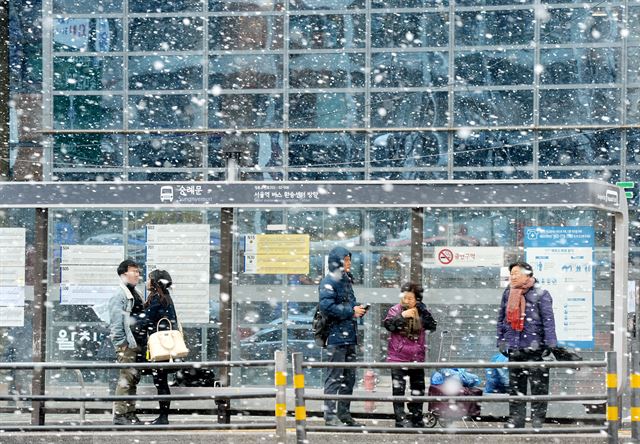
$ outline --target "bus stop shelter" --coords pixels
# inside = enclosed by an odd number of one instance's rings
[[[425,213],[439,209],[538,209],[542,211],[595,210],[609,221],[608,246],[610,250],[610,331],[609,348],[617,351],[619,374],[626,375],[627,324],[628,214],[624,190],[607,183],[588,180],[555,181],[518,181],[457,181],[245,182],[62,182],[0,183],[0,210],[33,209],[34,264],[33,361],[46,362],[47,309],[50,303],[51,249],[49,244],[52,238],[50,210],[85,210],[134,209],[162,212],[215,209],[220,210],[220,253],[219,272],[215,281],[220,293],[220,323],[218,357],[228,360],[231,355],[232,327],[232,309],[235,275],[233,258],[237,232],[237,211],[243,209],[276,209],[281,210],[362,208],[367,209],[405,209],[410,211],[410,278],[421,283],[424,270],[423,256],[424,242],[422,223]],[[44,370],[35,370],[33,376],[33,394],[44,393],[45,384]],[[39,424],[44,420],[44,404],[35,402],[31,422]],[[624,388],[626,378],[618,378],[619,391]],[[229,385],[229,379],[222,374],[222,383]]]

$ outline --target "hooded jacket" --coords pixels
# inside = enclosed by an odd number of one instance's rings
[[[330,327],[327,346],[352,345],[357,345],[357,325],[354,317],[354,308],[357,304],[352,285],[352,276],[344,271],[344,258],[352,254],[344,247],[336,247],[329,252],[328,263],[329,272],[321,281],[319,285],[319,303],[320,309],[328,318]]]
[[[524,294],[526,305],[524,327],[522,331],[515,331],[506,319],[506,309],[510,288],[505,289],[502,297],[497,324],[497,347],[503,344],[510,350],[532,349],[537,350],[557,346],[557,341],[552,298],[548,291],[540,287],[537,283]]]

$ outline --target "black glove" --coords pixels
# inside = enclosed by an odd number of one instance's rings
[[[506,357],[509,357],[509,351],[506,343],[505,342],[501,342],[498,347],[501,354]]]
[[[548,347],[544,347],[542,351],[541,358],[546,361],[556,360],[555,359],[555,358],[552,354],[552,349]]]

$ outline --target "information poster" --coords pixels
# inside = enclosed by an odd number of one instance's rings
[[[305,234],[254,234],[245,236],[244,271],[249,274],[309,274],[310,236]]]
[[[61,245],[60,285],[60,305],[98,305],[105,304],[113,294],[118,291],[119,281],[117,274],[117,267],[124,257],[124,246],[120,245]]]
[[[163,269],[169,272],[173,281],[171,294],[181,323],[209,323],[210,246],[210,226],[206,224],[173,224],[169,225],[148,225],[146,229],[146,266],[147,274],[156,269]]]
[[[0,228],[0,326],[13,327],[20,327],[24,326],[25,285],[25,274],[26,230],[23,228]]]
[[[549,226],[525,227],[525,252],[526,260],[534,269],[534,275],[541,286],[549,291],[553,299],[557,335],[559,341],[568,346],[586,349],[594,348],[594,322],[593,318],[594,306],[594,231],[592,227],[582,226],[559,227]]]

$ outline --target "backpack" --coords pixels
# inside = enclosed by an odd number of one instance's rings
[[[320,310],[319,304],[316,308],[312,322],[312,331],[314,336],[314,340],[317,346],[325,348],[329,334],[330,324],[328,317]]]

